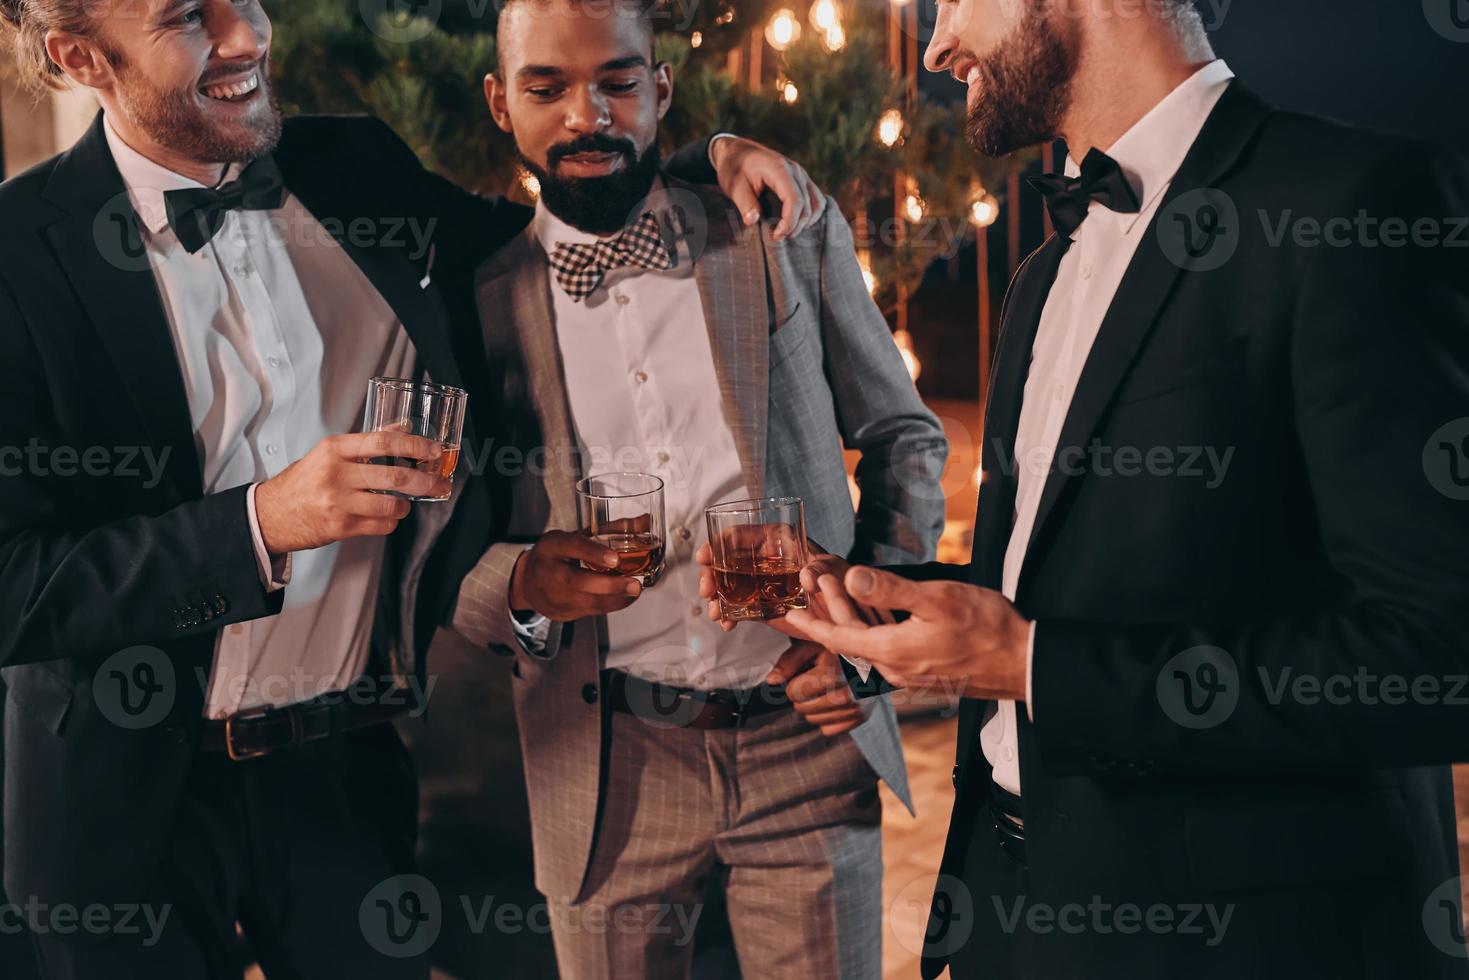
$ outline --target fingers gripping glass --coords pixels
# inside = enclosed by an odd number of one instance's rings
[[[381,457],[368,460],[372,464],[409,467],[452,479],[460,457],[467,393],[462,389],[420,381],[379,377],[370,380],[364,422],[364,432],[386,431],[401,432],[433,440],[443,448],[436,459],[424,460],[402,457]],[[443,501],[452,496],[452,489],[443,497],[417,497],[393,491],[384,492],[416,501]]]
[[[800,584],[800,573],[807,561],[808,547],[805,530],[803,501],[795,496],[738,501],[717,505],[705,511],[712,556],[716,595],[721,607],[721,618],[729,621],[777,619],[792,609],[806,609],[809,599]]]
[[[576,486],[580,533],[619,555],[619,564],[614,569],[582,563],[587,570],[637,579],[645,589],[656,584],[664,571],[666,533],[663,480],[647,474],[623,472],[593,476],[579,481]]]

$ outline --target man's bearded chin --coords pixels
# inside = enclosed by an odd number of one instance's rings
[[[239,125],[221,126],[197,100],[202,97],[196,90],[162,90],[154,87],[145,75],[125,60],[109,52],[119,79],[118,97],[124,111],[132,123],[155,142],[199,163],[208,164],[247,163],[274,150],[282,135],[282,118],[270,87],[268,56],[259,66],[261,85],[258,103]]]
[[[1056,138],[1069,101],[1078,60],[1075,47],[1041,11],[1032,9],[1005,40],[976,64],[980,73],[978,98],[969,106],[965,139],[976,152],[989,157],[1000,157]]]
[[[520,153],[521,162],[539,181],[541,199],[552,214],[569,225],[589,234],[608,235],[621,231],[636,216],[634,212],[648,195],[661,168],[661,157],[656,139],[639,157],[631,141],[603,136],[592,136],[554,147],[548,153],[548,168],[538,165]],[[584,152],[620,152],[627,162],[620,170],[606,176],[585,178],[557,176],[557,161],[565,156]]]

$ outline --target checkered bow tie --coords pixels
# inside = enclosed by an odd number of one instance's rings
[[[549,259],[559,285],[576,301],[583,300],[598,288],[609,271],[626,266],[634,266],[646,269],[666,270],[674,267],[674,257],[663,242],[658,218],[654,212],[648,211],[636,222],[614,237],[592,243],[558,243]]]

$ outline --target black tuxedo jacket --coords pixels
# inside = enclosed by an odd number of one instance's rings
[[[77,904],[141,901],[154,881],[198,737],[205,691],[196,676],[210,667],[218,629],[279,612],[284,593],[266,594],[259,579],[246,517],[245,486],[206,496],[182,378],[155,278],[142,251],[134,216],[99,118],[73,149],[0,186],[0,466],[0,660],[8,690],[4,734],[4,884],[9,894]],[[288,188],[337,240],[397,313],[432,378],[470,390],[469,445],[487,417],[487,367],[469,277],[484,256],[525,227],[526,210],[469,194],[422,168],[413,153],[382,122],[366,117],[300,117],[287,120],[276,156]],[[425,564],[412,604],[416,670],[425,677],[428,642],[452,608],[460,581],[489,545],[496,487],[461,466],[462,494]],[[134,730],[114,724],[100,708],[93,673],[110,655],[137,645],[157,648],[173,666],[172,707],[163,721]],[[110,474],[96,477],[50,452],[39,466],[13,452],[31,447],[105,450]],[[416,530],[412,518],[391,538],[381,608],[387,616],[403,615],[393,574]],[[706,142],[687,147],[670,162],[687,177],[712,181]],[[384,795],[405,838],[411,834],[416,812],[411,796]],[[384,759],[384,781],[411,789],[411,774]],[[162,480],[151,480],[143,450],[168,458]],[[431,248],[420,248],[409,228],[433,229]]]
[[[1092,902],[1233,908],[1221,943],[1177,930],[1054,927],[970,928],[1014,912],[1014,895],[992,880],[963,880],[970,847],[995,847],[986,798],[992,775],[978,743],[986,703],[967,700],[961,709],[954,809],[923,972],[932,978],[964,934],[986,935],[978,954],[996,977],[1462,977],[1465,961],[1440,950],[1458,934],[1434,890],[1459,873],[1448,761],[1469,757],[1469,319],[1469,167],[1431,147],[1270,109],[1236,82],[1228,89],[1178,173],[1108,312],[1074,395],[1018,586],[1017,607],[1038,623],[1033,666],[1034,725],[1019,711],[1019,745],[1028,852],[1024,903],[1056,910]],[[916,577],[957,578],[999,590],[1015,504],[1014,441],[1038,315],[1063,252],[1054,236],[1023,264],[1007,298],[984,436],[984,472],[971,566],[923,566]],[[1437,696],[1381,697],[1390,676],[1437,687]],[[1387,222],[1431,221],[1437,230],[1404,243]]]

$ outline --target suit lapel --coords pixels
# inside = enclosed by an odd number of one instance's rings
[[[1170,185],[1129,266],[1107,312],[1079,380],[1057,447],[1056,458],[1080,458],[1079,451],[1090,441],[1185,269],[1168,257],[1157,235],[1157,221],[1169,212],[1169,205],[1184,195],[1209,187],[1230,169],[1269,111],[1265,105],[1235,82],[1225,92]],[[1075,473],[1052,469],[1046,479],[1027,553],[1029,557],[1066,489],[1077,477]],[[1026,570],[1034,565],[1028,558]]]
[[[575,528],[577,521],[575,482],[582,474],[555,322],[546,258],[531,226],[492,257],[478,278],[478,297],[483,320],[487,331],[509,331],[515,335],[515,344],[490,343],[491,350],[519,349],[524,352],[529,404],[536,413],[546,454],[546,491],[551,510],[550,519],[552,527]]]
[[[1043,307],[1065,252],[1065,241],[1055,234],[1018,269],[1002,312],[1000,342],[985,417],[982,457],[983,480],[977,517],[972,559],[977,583],[992,588],[1000,588],[1004,556],[1013,523],[1018,474],[1015,448],[1021,406]]]
[[[143,246],[139,223],[107,143],[100,112],[90,129],[58,162],[42,194],[69,214],[47,230],[61,265],[112,362],[150,444],[168,452],[166,471],[174,487],[185,500],[202,495],[202,473],[181,369],[155,276]]]
[[[725,416],[732,430],[748,488],[753,495],[764,494],[769,391],[769,354],[770,330],[766,267],[760,227],[745,227],[727,201],[700,188],[670,181],[670,185],[694,192],[703,203],[708,229],[706,246],[694,256],[694,270],[706,322]],[[689,239],[697,246],[697,235]]]
[[[322,166],[321,148],[312,145],[308,119],[288,120],[280,145],[274,153],[288,189],[337,242],[391,307],[415,346],[421,365],[437,383],[461,386],[463,382],[450,341],[447,311],[431,284],[430,254],[413,258],[401,245],[403,237],[387,232],[411,214],[411,209],[344,177],[329,166]],[[364,237],[351,230],[364,220],[373,222],[374,232]]]

